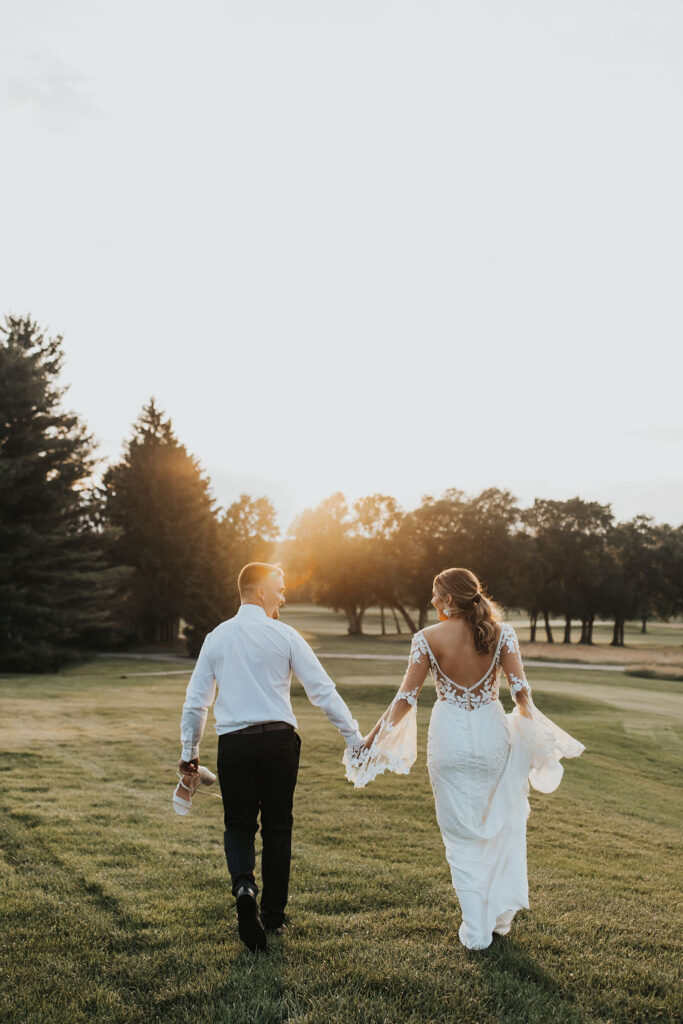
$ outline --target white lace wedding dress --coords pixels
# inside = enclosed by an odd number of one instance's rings
[[[379,730],[369,749],[350,747],[343,756],[347,778],[360,788],[385,770],[406,774],[416,759],[416,700],[430,668],[438,692],[429,724],[427,758],[437,817],[462,914],[459,938],[468,949],[483,949],[491,944],[493,933],[507,934],[516,910],[529,906],[526,852],[526,821],[529,814],[528,785],[548,794],[557,788],[564,772],[560,757],[576,757],[586,748],[535,708],[523,667],[517,636],[511,624],[502,623],[490,667],[481,679],[468,685],[454,681],[444,674],[421,630],[413,636],[408,668],[396,696],[383,717]],[[507,716],[498,697],[501,667],[506,674],[514,700],[525,689],[530,718],[522,715],[517,707]]]

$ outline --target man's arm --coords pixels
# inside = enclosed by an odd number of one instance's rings
[[[182,760],[188,763],[198,757],[198,746],[202,737],[208,715],[208,709],[214,700],[216,685],[213,669],[209,658],[208,647],[209,633],[204,641],[194,669],[186,690],[186,696],[182,711],[180,730],[180,735],[182,746]]]
[[[321,708],[333,725],[335,725],[345,740],[348,746],[360,741],[362,737],[358,727],[358,722],[353,718],[347,705],[339,694],[333,681],[326,672],[310,646],[296,631],[292,628],[290,643],[290,654],[292,669],[301,682],[311,703]]]

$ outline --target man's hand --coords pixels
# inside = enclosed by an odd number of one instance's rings
[[[179,771],[184,775],[194,775],[198,770],[199,760],[198,756],[190,761],[179,760],[178,765]]]

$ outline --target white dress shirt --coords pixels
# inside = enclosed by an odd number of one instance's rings
[[[189,761],[198,756],[199,743],[203,734],[210,706],[218,689],[214,707],[215,728],[218,735],[251,725],[271,721],[283,721],[298,727],[289,698],[292,670],[301,682],[311,703],[320,707],[350,745],[362,739],[358,725],[310,646],[295,629],[280,620],[270,618],[259,604],[242,604],[234,617],[221,623],[206,636],[187,688],[182,712],[180,732],[183,760]]]

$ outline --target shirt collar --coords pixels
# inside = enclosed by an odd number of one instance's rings
[[[264,608],[259,605],[247,603],[248,604],[241,604],[237,613],[240,617],[251,618],[268,617]]]

